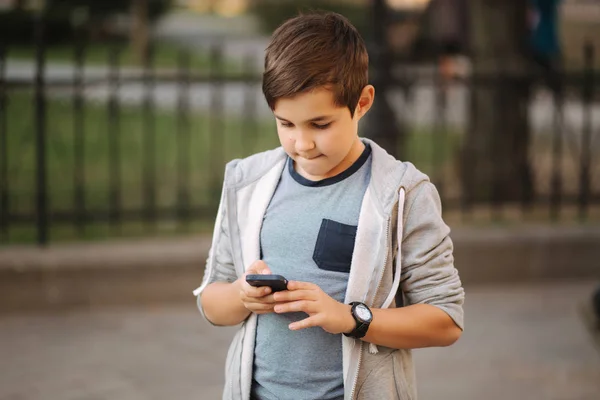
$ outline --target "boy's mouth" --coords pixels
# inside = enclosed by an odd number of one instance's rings
[[[299,156],[302,158],[309,161],[317,159],[323,156],[322,154],[318,154],[320,155],[309,157],[308,157],[301,155]]]

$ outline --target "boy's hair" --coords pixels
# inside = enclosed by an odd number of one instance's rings
[[[368,83],[368,55],[364,41],[353,25],[345,17],[328,11],[327,13],[312,13],[300,15],[285,22],[274,32],[271,42],[266,50],[265,61],[265,71],[263,75],[263,92],[270,108],[274,109],[277,100],[299,94],[320,87],[326,87],[332,91],[335,104],[340,107],[347,106],[353,116],[362,90]]]

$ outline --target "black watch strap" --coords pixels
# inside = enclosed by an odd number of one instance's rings
[[[354,313],[354,309],[357,304],[362,304],[366,307],[363,303],[357,302],[352,302],[348,304],[352,307],[352,315],[355,320],[356,324],[355,328],[349,333],[344,333],[345,336],[354,338],[359,339],[365,336],[369,327],[370,322],[362,322]]]

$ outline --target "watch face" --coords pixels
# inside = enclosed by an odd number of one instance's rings
[[[358,318],[365,322],[369,322],[372,318],[372,314],[368,308],[364,305],[360,304],[356,306],[355,311],[356,314]]]

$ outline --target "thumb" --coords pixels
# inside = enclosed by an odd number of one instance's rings
[[[260,271],[260,274],[271,274],[271,271],[268,266],[267,267],[265,263],[264,269],[263,267]]]
[[[247,270],[247,274],[271,274],[270,270],[265,262],[261,260],[258,260],[251,264],[251,265]]]
[[[267,264],[263,261],[262,260],[258,260],[256,264],[258,268],[258,272],[261,274],[271,274],[271,271]]]
[[[264,261],[260,260],[256,263],[258,269],[258,273],[263,274],[271,274],[271,271],[267,264]]]

